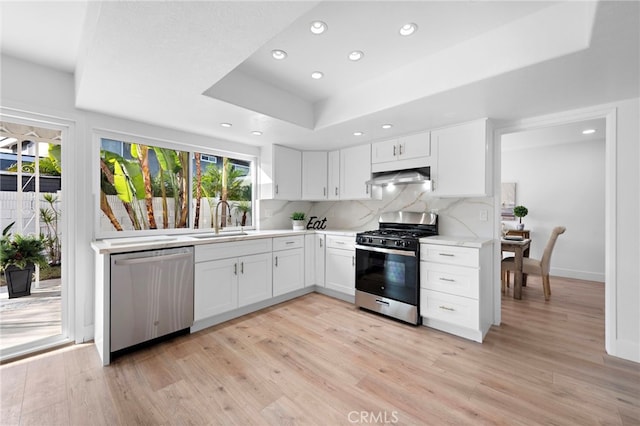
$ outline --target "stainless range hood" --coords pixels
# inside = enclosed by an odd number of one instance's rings
[[[374,186],[386,186],[391,184],[395,185],[402,184],[422,184],[426,186],[430,192],[432,188],[430,177],[430,167],[423,167],[414,169],[401,170],[373,173],[371,180],[367,181],[366,184]]]

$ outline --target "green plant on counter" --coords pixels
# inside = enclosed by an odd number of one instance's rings
[[[303,212],[293,212],[291,216],[291,219],[294,220],[305,220],[306,214]]]

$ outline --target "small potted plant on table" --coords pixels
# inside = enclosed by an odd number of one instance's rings
[[[517,229],[519,230],[523,230],[525,225],[522,222],[522,218],[526,216],[528,214],[528,210],[525,206],[519,205],[514,207],[513,211],[514,215],[515,216],[519,218],[519,222],[517,225]]]
[[[12,298],[30,295],[32,277],[36,265],[43,267],[48,266],[47,260],[43,253],[45,246],[42,238],[30,235],[25,236],[18,234],[11,235],[9,231],[14,223],[12,223],[3,230],[0,240],[0,268],[4,273],[8,288],[9,298]]]
[[[293,225],[293,230],[304,230],[305,228],[305,222],[306,214],[303,212],[293,212],[291,216],[292,221]]]

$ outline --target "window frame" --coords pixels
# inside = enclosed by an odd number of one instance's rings
[[[93,218],[94,239],[124,238],[138,236],[169,235],[181,235],[213,232],[213,228],[193,228],[195,212],[193,208],[194,199],[193,194],[193,177],[192,163],[196,152],[205,155],[227,157],[249,162],[252,168],[251,181],[251,214],[252,224],[242,227],[229,226],[224,229],[229,231],[241,229],[250,230],[256,229],[256,223],[257,219],[254,214],[257,209],[257,172],[258,158],[255,156],[212,148],[200,145],[178,142],[171,140],[138,135],[130,133],[97,128],[93,128],[92,133],[93,151],[91,167],[95,172],[93,178],[93,207],[94,211]],[[189,226],[184,228],[128,230],[119,231],[115,230],[101,230],[101,219],[103,214],[100,208],[100,153],[102,139],[109,139],[129,143],[136,143],[163,148],[189,152],[188,191]]]

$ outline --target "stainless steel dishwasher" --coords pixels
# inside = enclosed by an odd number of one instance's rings
[[[193,322],[194,266],[193,247],[182,247],[111,255],[110,351],[114,352],[162,336],[191,327]]]

